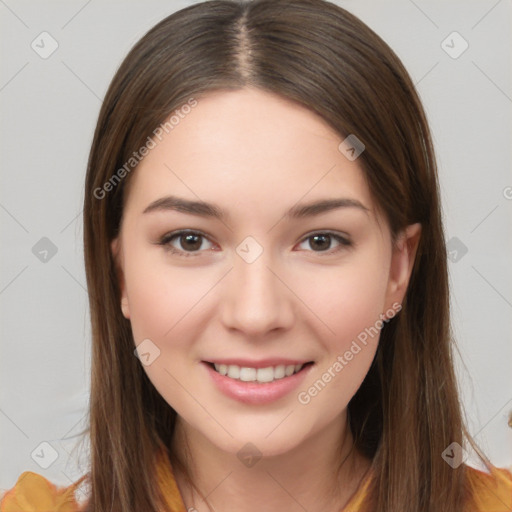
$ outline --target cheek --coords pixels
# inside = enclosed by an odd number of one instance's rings
[[[321,331],[326,334],[320,338],[325,354],[318,363],[318,370],[302,387],[297,398],[300,404],[307,405],[308,412],[332,418],[347,405],[359,388],[369,370],[378,346],[382,321],[380,316],[383,312],[389,272],[389,265],[384,252],[377,247],[373,247],[344,264],[334,268],[325,269],[310,276],[311,280],[315,285],[310,288],[311,309],[328,327],[322,327]]]
[[[325,341],[332,347],[342,351],[346,345],[350,345],[351,341],[367,328],[374,326],[384,309],[388,277],[388,267],[385,261],[375,255],[380,253],[376,250],[361,254],[345,265],[323,269],[308,277],[309,287],[305,287],[305,281],[299,280],[303,283],[302,296],[308,297],[307,303],[315,314],[327,327],[323,330],[326,334]]]
[[[189,271],[167,265],[159,257],[157,261],[148,254],[139,256],[134,252],[132,256],[125,261],[126,292],[128,299],[130,311],[130,320],[134,337],[136,343],[145,338],[153,339],[160,345],[164,339],[179,329],[182,323],[187,323],[187,319],[194,314],[201,298],[208,290],[210,281],[214,282],[212,276],[202,278],[196,274],[191,275]]]
[[[161,396],[177,411],[186,411],[190,406],[190,396],[182,390],[180,383],[188,382],[188,386],[195,387],[190,381],[190,363],[194,358],[191,341],[200,336],[201,328],[200,322],[195,321],[201,310],[201,299],[214,284],[213,276],[200,276],[166,264],[164,259],[135,251],[125,262],[126,291],[130,309],[130,321],[135,345],[139,345],[143,340],[150,339],[157,348],[149,345],[156,355],[152,363],[144,366],[144,371]]]

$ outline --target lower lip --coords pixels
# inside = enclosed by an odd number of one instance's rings
[[[301,384],[313,365],[309,364],[293,375],[267,383],[251,382],[246,382],[230,378],[222,375],[216,371],[208,364],[203,362],[213,381],[220,391],[229,397],[245,404],[257,405],[270,403],[284,397],[295,389]]]

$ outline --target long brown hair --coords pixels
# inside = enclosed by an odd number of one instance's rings
[[[85,189],[84,224],[85,261],[93,335],[90,416],[91,471],[88,476],[91,492],[87,511],[138,510],[146,512],[164,510],[154,469],[159,446],[170,450],[176,414],[153,387],[136,356],[130,324],[121,314],[119,285],[109,243],[118,234],[128,185],[135,170],[125,165],[175,110],[210,91],[257,87],[290,99],[317,113],[343,137],[354,133],[366,146],[359,159],[373,198],[384,213],[394,236],[407,225],[418,222],[422,224],[422,234],[408,290],[400,314],[382,328],[379,347],[369,373],[348,406],[350,427],[355,440],[355,448],[372,460],[373,477],[365,507],[367,511],[461,512],[472,508],[465,465],[452,469],[440,455],[454,441],[464,447],[464,439],[476,448],[464,425],[452,360],[454,346],[450,331],[447,259],[441,216],[435,158],[426,117],[412,81],[397,56],[380,37],[349,12],[324,0],[255,0],[251,2],[222,0],[200,3],[174,13],[152,28],[132,49],[117,71],[103,102],[89,158]]]

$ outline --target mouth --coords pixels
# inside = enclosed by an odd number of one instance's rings
[[[242,365],[210,362],[204,361],[207,365],[220,375],[236,381],[247,382],[253,382],[262,384],[266,384],[285,379],[303,371],[308,367],[314,364],[313,361],[291,364],[281,364],[264,366],[258,365],[258,367],[247,365]]]
[[[289,396],[297,387],[301,385],[313,369],[314,361],[297,360],[276,358],[256,361],[255,360],[231,358],[213,361],[202,361],[202,365],[206,370],[212,383],[216,389],[229,398],[244,404],[262,406],[269,404]]]

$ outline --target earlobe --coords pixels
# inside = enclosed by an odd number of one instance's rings
[[[408,226],[401,232],[393,249],[388,290],[388,301],[390,305],[395,302],[402,303],[407,290],[421,236],[421,223],[416,223]]]
[[[119,238],[115,238],[110,245],[115,268],[116,270],[116,275],[118,283],[121,296],[121,303],[120,305],[123,316],[127,319],[131,318],[130,317],[130,312],[128,300],[126,293],[126,289],[124,277],[123,267],[121,246]]]

